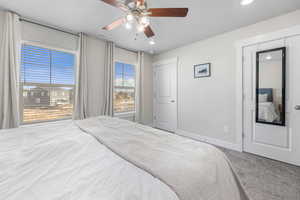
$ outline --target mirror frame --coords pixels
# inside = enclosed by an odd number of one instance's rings
[[[257,52],[256,53],[256,123],[266,124],[280,126],[286,126],[286,81],[286,47],[280,47],[282,48],[277,48],[265,50]],[[282,119],[281,123],[259,121],[259,76],[259,72],[260,62],[259,58],[260,54],[265,53],[272,52],[274,51],[282,51],[282,110],[281,119]]]

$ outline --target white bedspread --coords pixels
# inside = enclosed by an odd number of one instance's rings
[[[277,113],[276,114],[275,105],[271,102],[260,102],[259,105],[259,119],[267,122],[274,122],[274,121],[279,119],[279,117]]]
[[[210,145],[185,138],[169,133],[131,122],[119,119],[107,117],[97,117],[79,121],[75,123],[84,131],[92,135],[100,142],[105,145],[114,152],[138,167],[148,172],[159,179],[171,188],[176,193],[180,200],[249,200],[240,184],[225,154],[216,148]]]
[[[178,200],[177,196],[170,188],[160,181],[147,173],[121,158],[102,145],[91,136],[81,131],[70,121],[63,121],[61,122],[49,123],[48,125],[28,126],[24,128],[0,131],[0,199],[3,200],[110,200]]]
[[[62,121],[43,125],[29,126],[17,129],[5,130],[0,131],[0,200],[124,200],[184,200],[177,191],[160,177],[156,178],[148,171],[122,158],[103,145],[92,136],[82,131],[71,121]],[[202,162],[194,163],[200,166],[199,170],[195,171],[195,178],[198,182],[199,192],[201,196],[193,197],[192,200],[236,200],[247,199],[247,197],[243,198],[242,191],[228,163],[222,166],[216,163],[227,163],[226,159],[214,162],[212,156],[215,152],[212,146],[210,155],[205,155],[207,148],[201,149],[201,146],[210,146],[205,144],[197,145],[191,140],[177,137],[176,144],[191,152],[196,151],[203,155]],[[143,129],[137,129],[138,124],[123,121],[127,126],[126,131],[130,131],[134,134],[140,134]],[[144,127],[144,131],[151,133],[155,129]],[[189,187],[186,181],[182,189],[186,191]],[[174,163],[169,163],[168,168],[176,167]],[[164,164],[168,164],[168,155],[166,155]],[[194,186],[190,188],[193,193],[191,197],[195,195]],[[192,159],[192,154],[187,154],[187,159]],[[151,141],[151,145],[155,145],[157,141]],[[170,176],[175,170],[170,170]],[[186,175],[182,173],[177,177]],[[159,138],[160,134],[154,134]],[[188,176],[192,174],[187,171]]]

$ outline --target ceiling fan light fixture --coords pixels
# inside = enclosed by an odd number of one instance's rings
[[[188,13],[189,9],[187,8],[152,8],[148,9],[147,2],[149,0],[99,0],[116,8],[120,9],[126,13],[125,17],[119,19],[102,28],[105,30],[110,31],[122,25],[129,29],[133,27],[137,29],[137,33],[143,32],[148,39],[152,38],[155,35],[150,25],[150,17],[186,17]],[[253,0],[239,0],[242,1],[255,1]],[[151,44],[154,44],[154,41],[150,41]]]
[[[266,60],[271,60],[273,58],[271,57],[273,56],[269,55],[267,57],[266,55]]]
[[[249,5],[250,4],[254,2],[254,0],[241,0],[241,3],[239,3],[243,6]]]
[[[137,31],[140,32],[144,32],[145,28],[142,24],[138,24],[137,27]]]
[[[148,17],[146,16],[142,16],[140,19],[140,23],[145,26],[145,27],[149,25],[150,22]]]
[[[127,4],[128,7],[132,9],[136,7],[134,6],[136,6],[134,1],[130,2]]]
[[[132,28],[132,24],[128,22],[125,24],[126,29],[130,30]]]
[[[134,20],[134,16],[132,14],[128,14],[126,17],[127,22],[132,22]]]

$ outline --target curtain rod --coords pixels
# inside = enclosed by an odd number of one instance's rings
[[[55,28],[55,27],[43,24],[29,20],[28,19],[20,18],[20,21],[25,21],[25,22],[41,26],[51,29],[65,33],[73,35],[78,37],[80,35],[70,32],[57,28]]]
[[[125,48],[118,45],[115,46],[120,49],[121,49],[132,52],[133,53],[138,53],[138,51]]]

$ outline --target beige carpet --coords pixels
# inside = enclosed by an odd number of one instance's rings
[[[220,150],[224,151],[232,163],[235,169],[251,200],[300,200],[300,167],[295,166],[284,163],[261,157],[251,154],[238,152],[229,150],[222,149]]]

